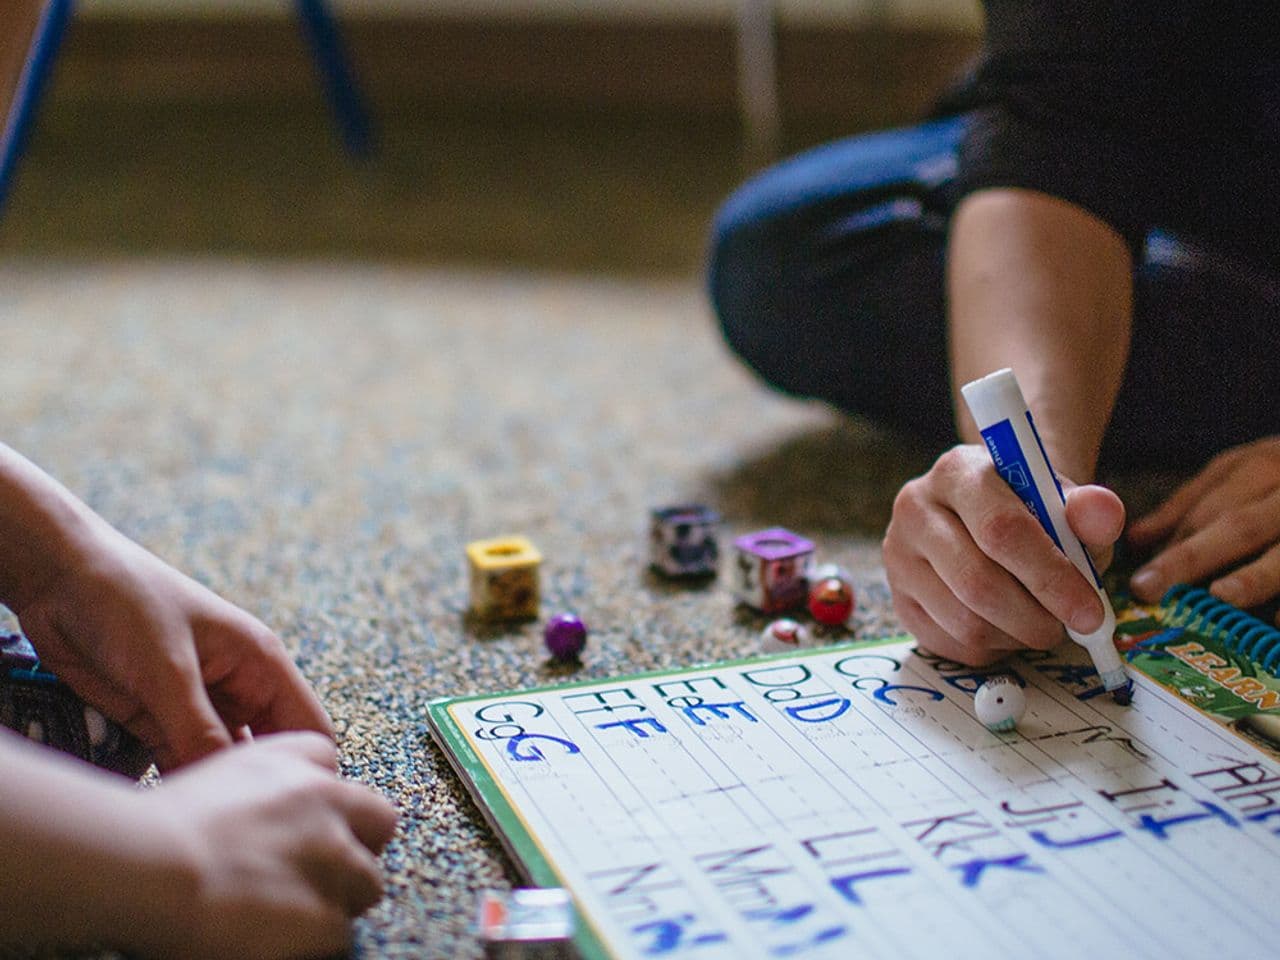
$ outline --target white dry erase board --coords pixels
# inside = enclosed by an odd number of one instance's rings
[[[583,919],[577,945],[586,958],[968,958],[1215,958],[1273,956],[1280,932],[1280,764],[1144,676],[1135,676],[1134,702],[1123,708],[1104,696],[1083,650],[1073,645],[1016,662],[1026,686],[1027,712],[1016,733],[992,734],[975,720],[971,701],[980,673],[917,653],[909,640],[890,640],[558,687],[439,701],[431,705],[432,730],[480,807],[533,883],[568,887]]]

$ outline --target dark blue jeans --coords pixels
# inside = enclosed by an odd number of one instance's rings
[[[948,371],[944,271],[948,220],[956,201],[951,183],[966,119],[957,117],[835,142],[790,159],[746,183],[725,202],[715,222],[709,266],[710,296],[729,345],[763,379],[786,393],[825,400],[846,411],[915,435],[939,449],[956,442]],[[1130,364],[1103,447],[1103,467],[1196,468],[1218,450],[1280,431],[1280,278],[1153,233],[1135,270],[1135,319]]]

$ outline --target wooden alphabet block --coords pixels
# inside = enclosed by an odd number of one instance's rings
[[[539,612],[539,569],[542,558],[535,546],[525,537],[511,536],[470,542],[466,548],[470,574],[470,610],[475,616],[489,620],[524,619],[537,617]]]

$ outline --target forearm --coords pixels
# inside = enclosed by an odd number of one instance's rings
[[[42,585],[58,575],[81,553],[89,540],[100,533],[104,523],[81,501],[55,480],[12,449],[0,442],[0,599],[0,603],[19,612]]]
[[[1132,265],[1128,249],[1118,233],[1083,209],[1044,194],[1019,189],[991,189],[972,194],[961,203],[953,219],[949,244],[948,285],[951,363],[959,431],[966,440],[980,440],[958,392],[960,385],[1001,367],[1013,367],[1054,464],[1065,475],[1081,483],[1091,479],[1127,362],[1132,320]]]
[[[126,782],[51,753],[0,729],[0,899],[0,946],[81,946],[97,943],[126,947],[130,938],[126,924],[145,924],[190,886],[179,869],[178,851],[165,849],[167,836],[158,824],[144,821],[142,797]]]

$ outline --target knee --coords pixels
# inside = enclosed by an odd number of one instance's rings
[[[708,254],[707,293],[729,348],[767,381],[791,393],[812,394],[811,368],[834,332],[850,344],[876,348],[884,342],[884,325],[927,309],[937,313],[940,287],[940,252],[945,236],[945,211],[925,204],[947,181],[964,123],[957,119],[856,137],[819,147],[781,163],[744,184],[726,200],[713,221]]]
[[[728,198],[713,221],[707,260],[707,286],[709,298],[722,335],[730,349],[761,377],[777,386],[787,387],[780,380],[779,358],[786,345],[785,332],[789,325],[787,304],[796,302],[786,291],[795,284],[793,257],[796,249],[786,241],[787,225],[769,206],[754,184],[748,183]]]

